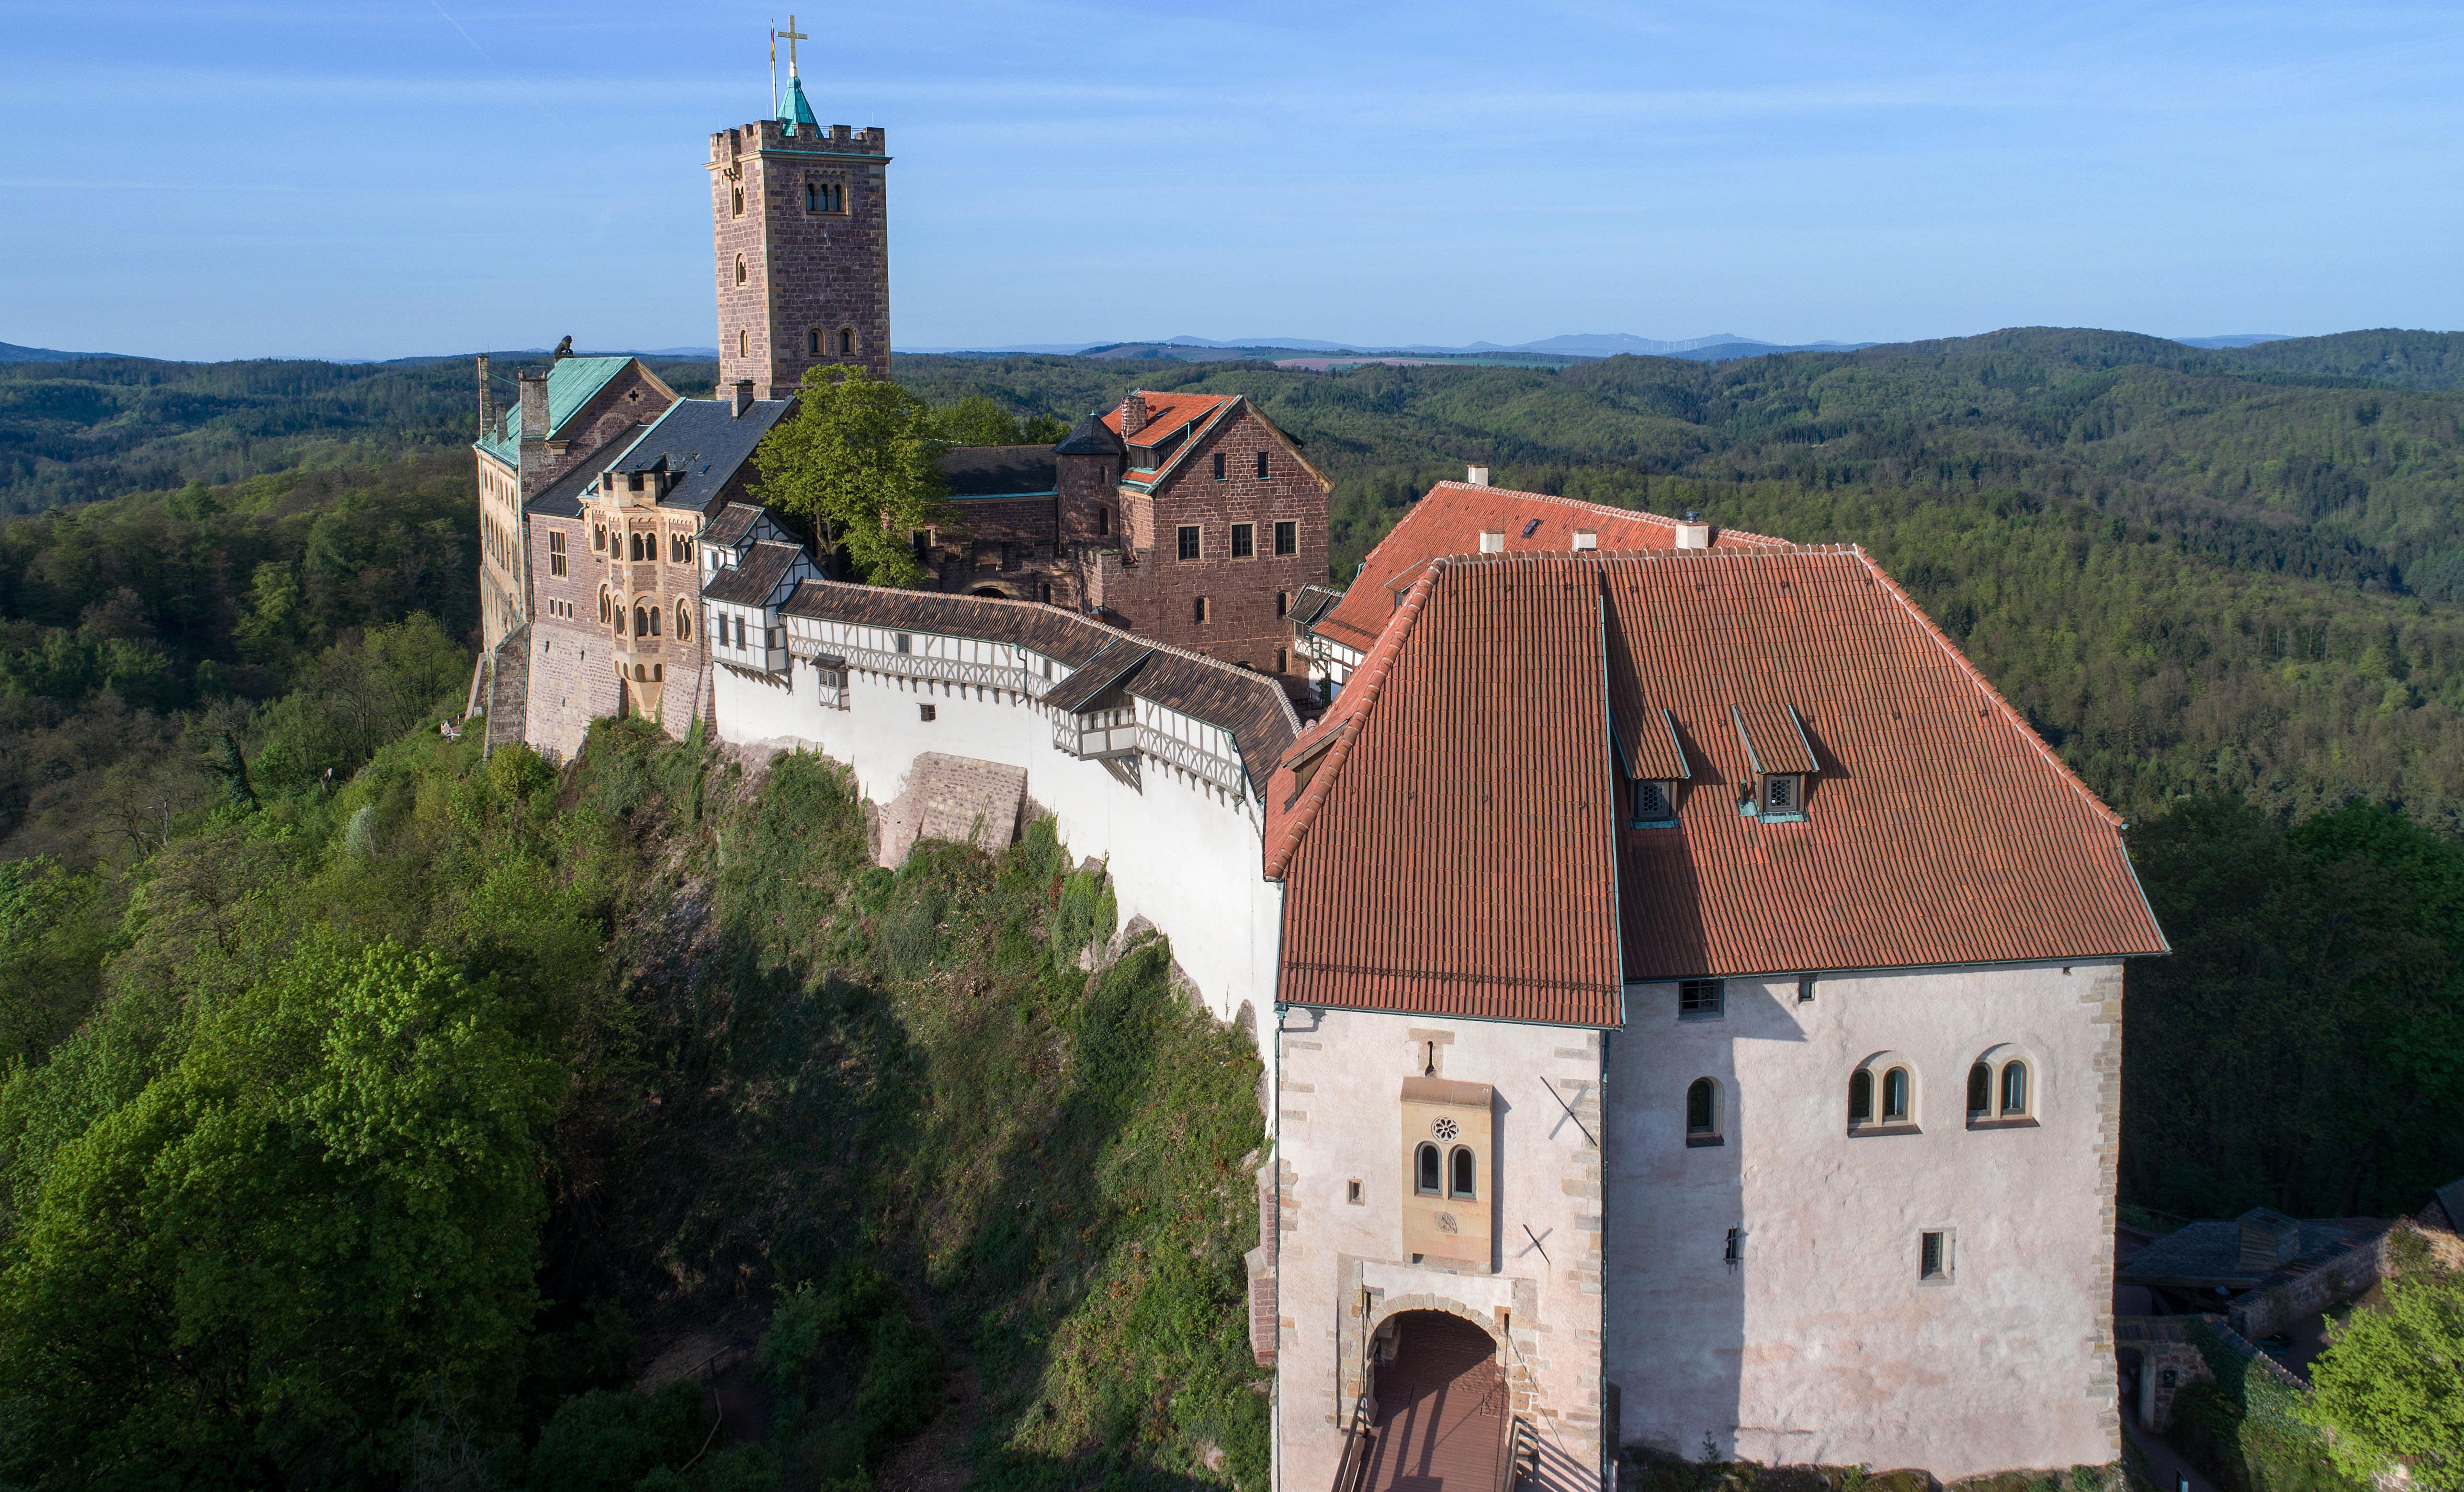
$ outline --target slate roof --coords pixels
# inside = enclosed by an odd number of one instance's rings
[[[2301,1274],[2386,1232],[2387,1222],[2370,1219],[2301,1220],[2299,1250],[2293,1258],[2264,1274],[2245,1271],[2240,1262],[2242,1233],[2237,1219],[2196,1221],[2155,1239],[2116,1269],[2117,1284],[2162,1285],[2203,1290],[2222,1285],[2238,1294],[2255,1289],[2270,1281]]]
[[[1128,693],[1229,730],[1253,785],[1264,783],[1299,730],[1299,721],[1281,686],[1268,677],[1148,640],[1050,605],[1004,599],[880,588],[807,579],[781,608],[785,614],[1018,644],[1078,670],[1118,641],[1153,650],[1126,684]]]
[[[731,549],[751,533],[761,517],[764,510],[758,504],[730,501],[705,523],[701,534],[701,542],[706,546]]]
[[[580,517],[583,498],[605,464],[608,457],[638,435],[638,429],[627,429],[584,458],[544,491],[525,504],[525,512],[530,516],[575,520]]]
[[[1575,531],[1594,532],[1599,552],[1674,547],[1677,520],[1644,512],[1589,503],[1549,495],[1451,481],[1439,483],[1419,501],[1375,547],[1343,598],[1311,625],[1312,631],[1363,653],[1372,645],[1421,567],[1441,556],[1479,553],[1483,532],[1503,532],[1506,552],[1570,553]],[[1786,541],[1713,526],[1714,549],[1782,546]]]
[[[1122,456],[1126,454],[1124,445],[1113,429],[1107,425],[1101,412],[1093,412],[1080,420],[1054,449],[1055,455],[1110,456]]]
[[[771,604],[803,552],[799,545],[765,540],[754,545],[736,566],[721,568],[701,586],[700,596],[706,600],[749,607],[764,607]]]
[[[1054,447],[1040,445],[955,447],[944,454],[941,465],[951,497],[957,499],[1024,495],[1040,496],[1057,494],[1057,463]]]
[[[2118,822],[1868,557],[1848,547],[1462,557],[1426,565],[1332,706],[1287,752],[1267,789],[1266,875],[1285,881],[1285,998],[1301,1003],[1591,1025],[1617,1024],[1621,982],[1715,975],[1908,968],[2157,953],[2166,948],[2123,849]],[[1750,708],[1764,724],[1793,712],[1812,760],[1802,823],[1763,822],[1738,814],[1733,786],[1751,772],[1738,724]],[[1626,830],[1611,743],[1680,784],[1675,826]]]
[[[705,510],[740,470],[760,440],[791,408],[793,400],[759,400],[741,417],[733,412],[732,400],[686,400],[675,403],[621,455],[610,469],[619,475],[665,470],[681,478],[658,501],[661,508]]]
[[[551,437],[634,359],[627,356],[573,356],[556,360],[549,367],[547,381],[549,434]],[[473,444],[507,466],[517,465],[519,440],[517,402],[489,433]]]

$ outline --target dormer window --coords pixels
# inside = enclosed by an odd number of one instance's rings
[[[1639,778],[1632,782],[1632,824],[1637,827],[1673,826],[1677,819],[1674,781],[1656,778]]]
[[[1806,816],[1807,779],[1817,771],[1817,764],[1800,719],[1793,707],[1780,701],[1731,705],[1731,720],[1747,759],[1748,777],[1739,785],[1739,813],[1768,822],[1801,822]]]

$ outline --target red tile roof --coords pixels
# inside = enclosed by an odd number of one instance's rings
[[[1159,443],[1177,430],[1202,422],[1234,403],[1238,396],[1201,393],[1160,393],[1139,390],[1147,405],[1148,422],[1133,434],[1123,435],[1120,408],[1116,406],[1102,416],[1102,422],[1127,444],[1150,446]],[[1167,456],[1164,462],[1168,465],[1173,457]]]
[[[1410,508],[1374,550],[1341,601],[1313,625],[1312,630],[1361,652],[1369,648],[1385,627],[1399,595],[1430,562],[1442,556],[1479,553],[1483,533],[1502,533],[1506,552],[1570,553],[1575,532],[1594,533],[1597,551],[1674,548],[1678,519],[1535,493],[1450,481],[1438,484]],[[1780,546],[1786,542],[1714,526],[1715,549]]]
[[[1451,558],[1426,566],[1327,716],[1296,740],[1267,785],[1266,874],[1286,886],[1282,999],[1294,1003],[1594,1025],[1617,1022],[1621,980],[2043,961],[2165,951],[2120,839],[2119,823],[1878,567],[1850,547]],[[1803,822],[1764,822],[1738,813],[1734,785],[1751,774],[1745,735],[1770,770],[1810,767]],[[1626,830],[1612,735],[1635,760],[1681,782],[1675,827]]]
[[[1300,740],[1267,785],[1267,874],[1286,882],[1280,999],[1286,1002],[1598,1026],[1617,1024],[1619,1005],[1613,820],[1617,785],[1605,748],[1606,696],[1596,572],[1574,566],[1546,574],[1508,566],[1431,568],[1327,716]],[[1424,600],[1441,584],[1442,604],[1423,612]]]

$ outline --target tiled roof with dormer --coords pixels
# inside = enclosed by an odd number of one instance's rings
[[[1425,567],[1330,711],[1287,751],[1267,790],[1266,874],[1286,882],[1286,999],[1305,1003],[1582,1024],[1614,1024],[1617,980],[2062,961],[2165,951],[2120,837],[2121,824],[1867,555],[1847,546],[1446,557]],[[1615,741],[1679,785],[1673,826],[1628,828]],[[1800,813],[1768,821],[1739,811],[1737,785],[1751,779],[1758,755],[1769,771],[1811,766]]]
[[[1121,410],[1117,406],[1101,418],[1106,429],[1131,448],[1129,468],[1123,475],[1124,482],[1148,488],[1160,483],[1197,445],[1203,434],[1243,400],[1240,396],[1198,393],[1158,393],[1140,391],[1147,408],[1146,422],[1133,434],[1123,434]],[[1139,465],[1133,451],[1138,448],[1152,449],[1169,446],[1151,465]]]

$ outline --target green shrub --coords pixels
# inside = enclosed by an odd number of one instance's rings
[[[680,1467],[699,1454],[710,1433],[703,1386],[690,1377],[672,1380],[651,1397],[627,1389],[597,1390],[568,1399],[547,1424],[531,1455],[527,1482],[530,1492],[635,1492],[654,1471]]]

